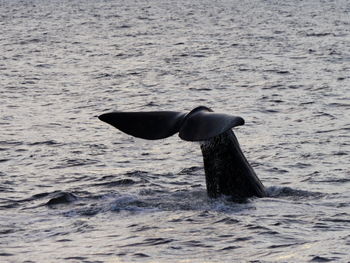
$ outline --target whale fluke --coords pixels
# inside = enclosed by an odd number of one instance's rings
[[[99,119],[111,125],[127,134],[143,139],[154,140],[166,138],[171,136],[178,132],[181,139],[188,141],[204,141],[223,133],[232,128],[244,124],[243,118],[226,114],[216,113],[204,106],[201,106],[196,108],[187,114],[185,113],[170,111],[140,112],[116,112],[106,113],[99,116]]]
[[[178,132],[182,122],[186,114],[184,113],[169,111],[162,111],[160,112],[113,112],[100,115],[99,119],[111,125],[127,134],[143,139],[154,140],[166,138],[173,135]]]
[[[99,119],[111,125],[127,134],[140,138],[152,140],[161,139],[171,136],[178,132],[180,138],[186,141],[200,141],[203,158],[206,178],[207,192],[210,197],[216,197],[222,195],[228,195],[236,199],[242,199],[255,196],[260,197],[266,196],[265,188],[246,159],[232,130],[233,127],[244,125],[244,119],[240,117],[231,115],[213,112],[210,108],[200,106],[187,113],[168,111],[146,112],[113,112],[100,115]]]
[[[240,117],[224,114],[214,112],[210,109],[203,106],[201,106],[196,108],[186,115],[185,120],[182,125],[179,132],[179,137],[186,141],[206,141],[227,131],[234,127],[241,125],[244,125],[244,119]]]

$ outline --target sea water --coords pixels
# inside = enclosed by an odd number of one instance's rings
[[[350,234],[350,2],[346,0],[285,0],[214,0],[138,0],[133,1],[111,0],[1,0],[0,8],[0,262],[350,262]],[[145,141],[128,136],[98,120],[97,115],[112,111],[151,111],[168,110],[187,112],[199,105],[208,106],[215,111],[244,117],[246,124],[234,130],[244,152],[269,193],[269,197],[234,203],[224,198],[212,199],[207,197],[202,157],[198,144],[181,141],[177,136],[157,141]]]

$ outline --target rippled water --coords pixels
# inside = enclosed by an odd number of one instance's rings
[[[241,1],[236,0],[150,1],[35,0],[31,1],[3,0],[0,4],[0,168],[0,262],[287,262],[349,262],[350,234],[350,116],[350,3],[346,0],[322,1],[271,0]],[[232,203],[224,198],[211,199],[206,196],[203,166],[199,145],[182,141],[176,136],[161,141],[144,141],[127,136],[99,121],[95,116],[111,110],[173,110],[186,112],[199,105],[209,106],[216,111],[243,116],[247,124],[235,130],[243,149],[269,193],[269,198],[254,199],[246,203]]]

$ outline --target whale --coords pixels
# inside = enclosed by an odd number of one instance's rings
[[[177,133],[182,140],[186,141],[199,143],[203,158],[206,186],[207,193],[210,198],[216,198],[222,196],[228,196],[234,200],[244,200],[255,197],[266,197],[267,193],[265,188],[246,158],[233,131],[234,127],[244,125],[245,121],[242,117],[215,112],[211,109],[205,106],[200,106],[187,113],[172,111],[115,112],[110,112],[97,116],[100,120],[108,124],[129,135],[139,138],[150,140],[155,140],[164,139]]]

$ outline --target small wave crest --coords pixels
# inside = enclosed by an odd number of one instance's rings
[[[256,208],[254,202],[235,203],[228,197],[224,196],[214,199],[208,198],[205,190],[198,190],[196,191],[186,191],[157,193],[153,195],[144,195],[143,193],[137,194],[117,193],[102,195],[97,198],[92,195],[90,197],[78,198],[77,196],[62,192],[56,196],[51,198],[47,203],[48,207],[58,209],[62,209],[64,216],[93,216],[97,214],[112,213],[149,213],[169,211],[176,212],[183,211],[204,212],[209,211],[227,213],[235,213]],[[73,204],[68,206],[66,204]]]
[[[303,190],[295,189],[288,187],[275,186],[271,186],[266,189],[269,197],[277,198],[282,197],[297,199],[310,198],[315,198],[323,196],[325,194],[318,192],[314,192]]]
[[[54,194],[46,204],[50,207],[57,205],[64,204],[68,204],[73,202],[77,200],[77,198],[74,194],[67,192],[58,192]]]

